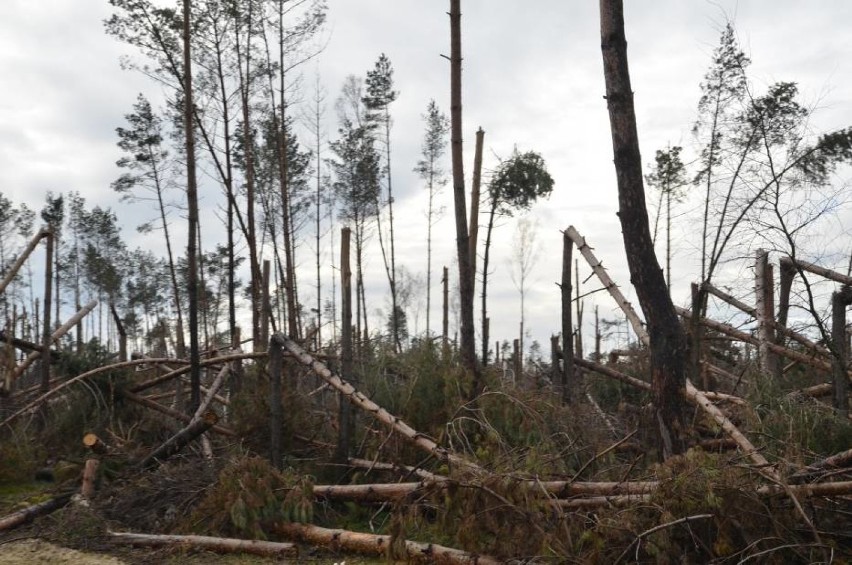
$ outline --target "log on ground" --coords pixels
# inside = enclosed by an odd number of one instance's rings
[[[335,550],[374,556],[387,556],[392,541],[390,536],[362,533],[339,529],[329,529],[311,525],[292,523],[276,524],[273,528],[276,533],[284,537]],[[402,558],[410,562],[419,562],[446,565],[495,565],[501,562],[493,558],[434,544],[409,541],[404,541],[400,548],[404,547],[405,556],[397,555],[393,558]]]
[[[109,532],[112,543],[137,546],[154,547],[172,546],[183,549],[199,549],[221,553],[246,553],[268,557],[289,556],[296,555],[297,549],[294,544],[256,540],[252,540],[192,535],[160,535],[132,533]]]

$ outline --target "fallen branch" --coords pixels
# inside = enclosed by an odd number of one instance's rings
[[[274,524],[273,530],[284,537],[313,545],[323,546],[335,551],[345,551],[366,555],[445,565],[496,565],[501,562],[493,558],[446,547],[440,545],[403,540],[397,540],[397,547],[405,550],[405,555],[389,555],[392,540],[391,536],[362,533],[338,529],[329,529],[311,525],[292,523]]]
[[[171,371],[165,374],[134,386],[130,388],[130,392],[137,393],[158,385],[169,381],[177,377],[190,372],[190,365]],[[204,367],[239,360],[263,358],[269,355],[265,352],[250,352],[244,353],[231,354],[208,359],[201,360],[199,366]]]
[[[66,492],[46,501],[23,509],[15,512],[4,517],[0,518],[0,531],[5,531],[29,522],[37,517],[49,514],[56,510],[65,506],[70,500],[75,492]]]
[[[189,549],[199,549],[221,553],[245,553],[267,557],[292,556],[296,555],[297,549],[294,544],[256,540],[252,540],[192,535],[160,535],[132,533],[109,532],[112,542],[118,544],[149,547],[173,546],[184,550]]]
[[[847,450],[813,463],[802,470],[792,475],[790,480],[799,481],[809,480],[822,473],[838,469],[852,467],[852,449]]]
[[[594,509],[604,507],[625,507],[640,502],[645,502],[650,499],[650,495],[629,495],[599,496],[582,498],[566,499],[554,499],[550,502],[564,510],[577,510]]]
[[[392,471],[404,475],[415,475],[425,480],[445,480],[446,478],[428,471],[420,468],[403,465],[373,461],[355,458],[349,458],[348,462],[350,466],[364,469],[368,472],[372,470],[377,470]]]
[[[616,564],[622,561],[623,558],[627,555],[634,544],[639,544],[643,538],[655,532],[681,524],[687,524],[691,521],[694,521],[713,518],[714,514],[698,514],[700,515],[689,516],[662,524],[649,529],[641,533],[635,538],[615,561]],[[639,549],[637,545],[637,554]]]

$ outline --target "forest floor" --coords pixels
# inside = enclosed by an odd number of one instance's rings
[[[172,549],[155,549],[114,545],[108,540],[101,527],[100,518],[87,508],[77,507],[72,504],[52,514],[37,519],[32,523],[0,534],[0,565],[152,565],[156,564],[175,565],[238,565],[292,562],[329,565],[339,563],[366,565],[388,561],[317,554],[310,547],[303,547],[298,558],[277,559],[245,554],[222,555],[204,551],[184,551]],[[0,489],[0,515],[5,515],[48,494],[49,483],[28,483],[16,485],[3,485]]]

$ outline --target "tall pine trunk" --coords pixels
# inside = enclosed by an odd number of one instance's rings
[[[637,129],[628,65],[622,0],[600,0],[601,37],[607,104],[609,112],[619,198],[619,215],[630,275],[647,322],[651,350],[652,388],[660,435],[660,451],[664,458],[684,450],[683,406],[684,402],[686,338],[670,298],[664,276],[654,252],[647,215]]]
[[[188,258],[188,269],[187,284],[189,297],[190,371],[190,382],[191,390],[188,411],[193,415],[200,403],[200,360],[198,328],[198,264],[197,257],[198,205],[195,156],[191,61],[190,30],[190,0],[183,0],[183,40],[184,76],[184,118],[187,172],[188,236],[187,254]]]
[[[476,361],[473,320],[473,281],[469,243],[465,190],[463,159],[462,128],[462,92],[461,88],[462,68],[461,43],[461,21],[460,0],[450,0],[451,53],[450,57],[451,73],[451,151],[459,274],[461,331],[460,349],[461,359],[464,367],[473,377],[473,387],[469,394],[472,398],[478,395],[481,389],[480,377]]]

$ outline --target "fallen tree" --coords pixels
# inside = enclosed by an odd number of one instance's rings
[[[38,517],[49,514],[65,506],[71,499],[75,492],[71,491],[56,496],[46,501],[33,505],[10,514],[4,517],[0,518],[0,531],[8,530],[29,522]]]
[[[328,548],[334,551],[345,551],[365,555],[385,557],[389,559],[445,565],[496,565],[502,562],[497,559],[439,545],[405,540],[395,540],[391,536],[363,533],[339,529],[331,529],[299,523],[280,523],[273,526],[273,531],[286,538]]]
[[[298,552],[295,544],[268,541],[227,538],[193,535],[159,535],[123,532],[109,532],[111,541],[117,544],[148,547],[161,547],[166,546],[175,547],[183,550],[198,549],[220,553],[245,553],[267,557],[295,556]]]

